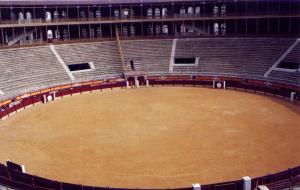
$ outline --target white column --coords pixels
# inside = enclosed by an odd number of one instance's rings
[[[25,166],[23,165],[21,165],[22,171],[24,173],[26,173],[25,168]]]
[[[46,95],[44,93],[43,98],[43,102],[46,103],[47,101]]]
[[[129,82],[130,81],[126,80],[126,87],[129,88]]]
[[[296,92],[291,92],[290,97],[290,101],[294,101],[294,98],[296,94]]]
[[[149,87],[149,80],[146,80],[146,87]]]
[[[215,80],[213,80],[213,88],[215,88]]]
[[[201,190],[201,185],[198,183],[194,184],[192,184],[193,190]]]
[[[139,88],[139,81],[137,80],[137,76],[135,79],[135,84],[136,88]]]
[[[225,91],[226,88],[226,81],[223,81],[223,87]]]
[[[243,180],[243,190],[251,190],[251,178],[248,176],[246,176],[242,178]]]

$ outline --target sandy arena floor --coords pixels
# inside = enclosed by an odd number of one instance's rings
[[[8,159],[25,165],[28,173],[62,181],[90,185],[120,187],[137,187],[158,188],[191,186],[192,183],[199,182],[203,184],[239,179],[243,176],[248,175],[253,177],[281,171],[300,164],[300,107],[279,99],[260,95],[228,90],[220,90],[186,87],[163,87],[124,90],[117,89],[65,98],[51,103],[36,106],[21,112],[4,121],[0,121],[0,163]]]

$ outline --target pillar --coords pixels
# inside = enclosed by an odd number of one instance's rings
[[[244,178],[243,176],[243,190],[251,190],[251,178],[249,176],[245,176]]]
[[[149,87],[149,80],[146,80],[146,87]]]
[[[135,79],[135,84],[136,88],[139,88],[139,82],[136,76]]]
[[[129,82],[130,81],[126,80],[126,87],[129,88]]]
[[[290,101],[294,101],[294,98],[296,94],[296,92],[291,92],[290,97]]]
[[[25,166],[23,165],[21,165],[22,171],[22,173],[26,173],[25,168]]]
[[[223,81],[223,87],[225,91],[226,88],[226,81]]]
[[[44,93],[43,95],[43,103],[46,103],[47,101],[46,95]]]
[[[198,183],[194,184],[192,184],[193,190],[201,190],[201,185]]]
[[[43,40],[43,36],[42,29],[40,29],[40,39],[41,43]]]
[[[215,80],[213,80],[213,88],[215,88]]]

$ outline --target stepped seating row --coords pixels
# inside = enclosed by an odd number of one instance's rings
[[[286,82],[298,84],[300,84],[300,72],[296,69],[293,71],[288,71],[272,70],[268,77],[273,80],[281,81]],[[283,60],[285,62],[289,62],[298,63],[300,66],[300,44],[298,41],[298,43],[287,55]],[[298,69],[300,69],[299,67]]]
[[[85,72],[74,72],[73,74],[77,82],[100,79],[104,78],[105,76],[116,75],[120,75],[122,69],[121,64],[117,43],[115,42],[105,42],[101,43],[77,44],[72,44],[56,45],[55,48],[57,52],[61,57],[64,61],[66,65],[81,63],[93,62],[96,70]]]
[[[188,39],[178,40],[176,49],[175,58],[199,57],[199,66],[174,66],[174,72],[178,73],[185,72],[193,72],[202,73],[219,74],[217,73],[238,75],[254,77],[262,77],[264,74],[288,48],[295,40],[293,39],[278,39],[258,38],[254,39],[250,38],[244,39]]]
[[[58,84],[71,82],[69,78],[65,71],[57,60],[53,55],[47,45],[42,47],[35,47],[14,49],[8,50],[4,50],[0,51],[0,66],[1,70],[0,81],[0,89],[5,93],[0,99],[2,99],[27,92],[30,90],[33,90]]]
[[[145,71],[149,73],[158,73],[162,72],[164,73],[169,72],[169,66],[171,53],[172,45],[173,40],[157,40],[153,41],[145,40],[141,40],[137,41],[123,41],[121,44],[123,51],[124,59],[126,66],[126,71],[130,71],[131,69],[130,65],[130,61],[133,61],[136,70]]]
[[[295,62],[300,64],[300,43],[298,43],[289,54],[285,57],[283,61],[290,62]]]
[[[117,42],[113,41],[108,42],[86,43],[55,45],[55,49],[67,65],[71,64],[93,62],[96,69],[83,72],[73,72],[76,81],[71,81],[67,73],[54,55],[48,46],[32,47],[4,50],[0,50],[0,68],[1,72],[0,79],[0,99],[1,100],[30,91],[56,85],[74,82],[78,82],[102,79],[121,76],[122,72],[122,67]],[[295,41],[295,39],[285,38],[196,38],[194,39],[178,39],[175,54],[175,58],[180,58],[199,57],[199,64],[192,66],[182,66],[174,65],[173,74],[225,75],[238,76],[252,78],[263,78],[264,74]],[[165,39],[150,40],[131,40],[121,41],[126,66],[125,71],[131,71],[130,61],[133,61],[135,69],[150,75],[170,74],[169,69],[173,40]],[[270,74],[269,79],[282,81],[300,85],[299,76],[299,72],[282,72],[273,70]],[[298,59],[299,51],[299,43],[293,54],[287,55],[294,59]]]
[[[300,82],[300,72],[298,71],[292,72],[280,71],[276,70],[272,70],[268,77],[273,80],[278,81],[287,82],[289,83],[298,84],[299,86]]]

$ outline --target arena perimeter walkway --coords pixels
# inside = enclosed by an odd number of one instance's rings
[[[36,106],[21,112],[4,121],[0,121],[0,160],[2,164],[7,159],[25,165],[28,173],[62,181],[89,185],[123,187],[137,187],[158,188],[190,186],[193,182],[210,183],[238,179],[246,175],[254,177],[280,171],[300,164],[300,108],[280,99],[248,93],[226,90],[220,90],[185,87],[127,89],[117,89],[65,98],[51,103]]]

